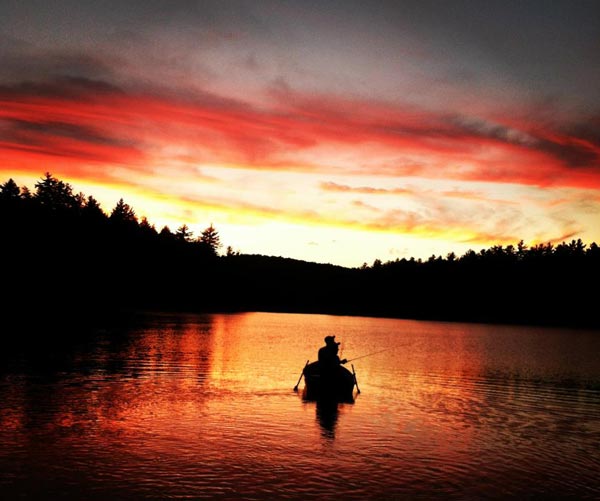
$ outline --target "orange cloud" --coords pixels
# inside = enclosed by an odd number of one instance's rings
[[[321,190],[333,192],[346,192],[366,194],[386,194],[397,195],[414,194],[414,191],[406,188],[392,188],[392,189],[368,187],[369,186],[353,187],[332,182],[324,182],[320,184]]]
[[[353,193],[371,195],[402,195],[439,197],[439,196],[459,199],[464,200],[490,202],[513,205],[518,202],[508,200],[504,200],[491,197],[481,192],[470,190],[464,190],[456,189],[439,191],[429,190],[421,188],[418,189],[414,187],[408,188],[378,188],[366,186],[355,187],[331,182],[322,182],[319,187],[324,191],[338,193]]]

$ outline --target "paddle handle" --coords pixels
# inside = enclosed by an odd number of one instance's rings
[[[354,382],[356,386],[358,394],[362,393],[361,392],[359,387],[358,384],[355,371],[354,366],[355,365],[351,364],[353,376],[354,376]]]
[[[304,370],[309,363],[309,360],[307,360],[305,366],[302,371],[298,380],[297,384],[294,386],[293,391],[298,391],[298,387],[301,381],[304,374]]]

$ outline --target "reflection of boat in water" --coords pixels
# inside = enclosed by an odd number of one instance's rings
[[[316,418],[321,428],[322,435],[327,438],[335,438],[335,432],[339,415],[339,411],[338,407],[340,404],[334,400],[318,400],[316,403]]]
[[[314,362],[306,365],[303,371],[305,382],[305,389],[304,398],[308,400],[330,400],[338,402],[353,402],[354,398],[353,391],[356,384],[355,374],[340,365],[324,369],[319,362]]]

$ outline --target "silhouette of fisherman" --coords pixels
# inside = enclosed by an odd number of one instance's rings
[[[318,356],[319,364],[324,371],[334,371],[340,364],[344,364],[348,361],[346,359],[340,360],[338,353],[340,343],[335,341],[335,336],[326,336],[324,339],[326,345],[319,349]]]

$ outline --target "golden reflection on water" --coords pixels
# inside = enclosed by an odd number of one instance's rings
[[[481,497],[493,490],[500,496],[562,494],[584,497],[600,493],[596,475],[600,462],[596,446],[600,440],[600,370],[594,356],[600,343],[597,333],[345,317],[248,313],[227,315],[154,315],[124,329],[96,333],[93,338],[51,353],[23,353],[14,356],[0,374],[0,472],[0,495],[37,497],[64,492],[84,492],[88,498],[127,497],[322,497],[385,498],[429,494],[446,498]],[[336,335],[347,359],[386,349],[386,351],[354,361],[361,391],[354,404],[308,403],[293,388],[307,359],[314,360],[325,335]],[[544,484],[532,483],[531,479],[544,477]]]

